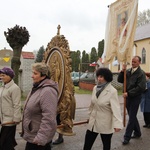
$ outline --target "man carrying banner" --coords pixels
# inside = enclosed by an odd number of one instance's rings
[[[137,119],[137,114],[139,107],[140,102],[141,100],[141,96],[144,91],[146,87],[146,77],[144,71],[140,68],[141,58],[138,56],[134,56],[132,60],[132,68],[127,70],[126,73],[126,92],[123,93],[123,97],[126,98],[126,106],[129,117],[128,123],[127,126],[124,137],[123,145],[124,145],[128,144],[131,138],[137,138],[141,137],[141,132],[138,120]],[[126,65],[123,65],[122,71],[119,74],[118,78],[118,82],[123,83],[124,83],[124,72],[126,68]],[[132,134],[133,132],[133,136]]]
[[[130,64],[131,62],[131,58],[133,55],[134,39],[135,35],[136,25],[138,10],[138,0],[118,0],[108,6],[110,7],[109,8],[106,26],[105,37],[105,41],[103,57],[103,62],[104,64],[108,64],[112,63],[115,59],[116,57],[120,67],[123,65],[122,70],[123,68],[123,72],[121,72],[123,79],[122,83],[124,83],[124,94],[129,92],[125,90],[128,89],[128,85],[126,85],[126,64]],[[124,96],[124,113],[123,117],[124,127],[126,124],[126,99],[128,95]],[[139,69],[140,60],[141,62],[140,57],[134,57],[135,60],[134,60],[137,66],[134,68],[139,68],[136,70],[140,70],[142,69]],[[123,144],[128,144],[131,137],[130,136],[132,135],[129,135],[127,141]],[[139,130],[138,129],[137,133],[141,134]],[[136,114],[136,110],[135,112],[134,116]],[[132,82],[134,81],[136,80],[132,80]],[[132,134],[132,133],[133,132],[129,133]]]

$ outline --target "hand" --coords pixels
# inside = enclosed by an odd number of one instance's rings
[[[114,128],[115,132],[119,132],[121,129],[118,128]]]
[[[124,72],[124,70],[125,70],[127,65],[123,64],[122,67],[122,72]]]
[[[33,139],[33,144],[40,145],[39,143],[34,140]]]
[[[21,122],[14,122],[16,125],[20,123]]]
[[[124,99],[125,98],[128,97],[128,93],[126,92],[124,93],[123,94]]]

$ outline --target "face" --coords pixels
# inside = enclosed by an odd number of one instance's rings
[[[41,73],[37,71],[34,69],[32,71],[32,75],[33,83],[37,83],[44,79],[46,77],[44,76],[41,77]]]
[[[0,77],[1,79],[4,83],[5,84],[11,81],[11,77],[5,74],[2,74],[2,72]]]
[[[97,78],[99,84],[100,83],[101,84],[106,82],[106,81],[103,76],[99,75]]]
[[[139,67],[140,63],[140,62],[138,57],[134,57],[132,60],[132,68],[134,68]]]

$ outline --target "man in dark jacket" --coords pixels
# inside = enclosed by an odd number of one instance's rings
[[[146,77],[144,71],[140,68],[141,58],[138,56],[134,56],[132,60],[132,68],[126,70],[126,92],[123,93],[123,97],[126,98],[126,106],[129,117],[128,123],[126,129],[124,137],[123,145],[124,145],[128,144],[131,138],[137,138],[141,137],[141,132],[138,120],[137,119],[137,114],[141,98],[141,96],[146,87]],[[119,74],[118,78],[118,82],[123,83],[124,83],[124,70],[126,69],[126,65],[123,65],[122,70]],[[132,134],[133,132],[133,136]]]

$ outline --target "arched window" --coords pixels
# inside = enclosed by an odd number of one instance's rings
[[[142,59],[141,63],[144,64],[146,63],[146,51],[144,47],[142,50]]]

